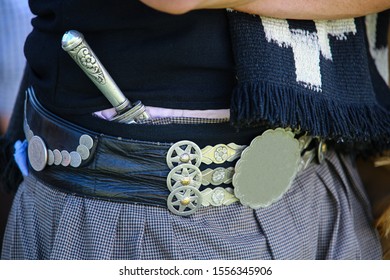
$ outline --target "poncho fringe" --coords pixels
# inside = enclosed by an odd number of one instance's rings
[[[240,127],[252,126],[265,120],[274,126],[289,127],[308,131],[311,135],[320,137],[326,139],[334,139],[349,142],[355,141],[360,142],[365,142],[370,141],[378,143],[389,144],[390,140],[390,114],[384,109],[374,104],[370,106],[363,104],[341,104],[332,100],[297,92],[291,89],[282,87],[265,82],[257,82],[252,83],[243,83],[236,87],[233,93],[231,108],[231,121],[233,125]]]
[[[265,122],[273,126],[296,128],[327,140],[332,140],[359,146],[363,145],[378,150],[390,148],[390,90],[378,71],[378,58],[375,62],[375,52],[387,49],[387,41],[383,38],[387,31],[389,12],[385,12],[373,20],[365,21],[365,17],[336,21],[313,21],[273,19],[234,11],[228,11],[232,44],[236,68],[237,84],[232,94],[230,116],[232,124],[238,128],[255,126]],[[373,30],[377,32],[374,34],[367,34]],[[369,28],[370,24],[376,28]]]

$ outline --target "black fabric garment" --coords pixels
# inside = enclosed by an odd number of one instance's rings
[[[111,106],[95,86],[61,47],[61,38],[66,31],[73,29],[82,33],[93,50],[121,89],[130,100],[141,100],[145,105],[171,108],[192,109],[210,109],[229,108],[231,91],[235,81],[233,61],[226,12],[222,10],[209,10],[197,11],[178,16],[165,14],[151,9],[138,1],[106,0],[30,0],[31,11],[38,16],[32,20],[34,29],[28,38],[25,47],[25,53],[33,74],[31,81],[42,104],[54,113],[70,118],[80,115],[89,115],[94,112]]]

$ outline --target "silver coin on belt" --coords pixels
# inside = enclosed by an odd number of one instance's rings
[[[94,145],[94,141],[92,137],[86,134],[80,135],[78,144],[75,151],[71,151],[55,149],[48,149],[45,142],[43,138],[37,135],[36,136],[27,123],[27,120],[25,120],[24,128],[26,137],[28,141],[28,157],[31,167],[36,171],[41,171],[48,165],[54,165],[68,167],[68,166],[76,168],[80,166],[83,160],[87,160],[90,155],[90,151]]]

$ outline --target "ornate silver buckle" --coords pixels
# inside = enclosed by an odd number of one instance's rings
[[[268,206],[279,199],[288,191],[298,172],[309,164],[319,151],[311,150],[300,155],[309,145],[313,137],[304,135],[297,139],[295,133],[288,129],[277,128],[267,130],[261,135],[254,138],[248,147],[234,144],[210,146],[200,149],[194,142],[184,140],[172,145],[167,154],[167,164],[172,169],[167,178],[167,185],[171,192],[168,201],[168,207],[174,214],[186,216],[195,212],[201,206],[215,206],[228,205],[237,201],[244,205],[254,209]],[[208,164],[213,163],[218,164],[240,158],[234,167],[199,170],[200,163]],[[215,186],[232,182],[234,189],[218,187],[214,189],[208,188],[202,191],[198,190],[201,185],[207,185],[211,184]],[[191,204],[187,202],[187,198],[191,200]],[[177,198],[173,202],[173,197]]]
[[[234,194],[239,199],[241,203],[253,209],[257,209],[261,207],[266,207],[280,198],[290,187],[300,167],[301,157],[301,146],[293,133],[284,129],[278,128],[274,130],[267,130],[261,135],[253,139],[250,145],[243,152],[235,167],[235,173],[233,177]]]

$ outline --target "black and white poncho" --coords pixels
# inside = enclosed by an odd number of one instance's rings
[[[307,131],[312,135],[324,138],[354,143],[358,142],[375,145],[376,149],[389,147],[390,135],[390,91],[387,84],[389,78],[388,67],[387,29],[389,25],[389,11],[354,19],[320,21],[275,19],[229,11],[232,42],[235,55],[238,82],[233,94],[231,110],[231,121],[238,126],[251,126],[265,120],[272,125],[297,128]]]

